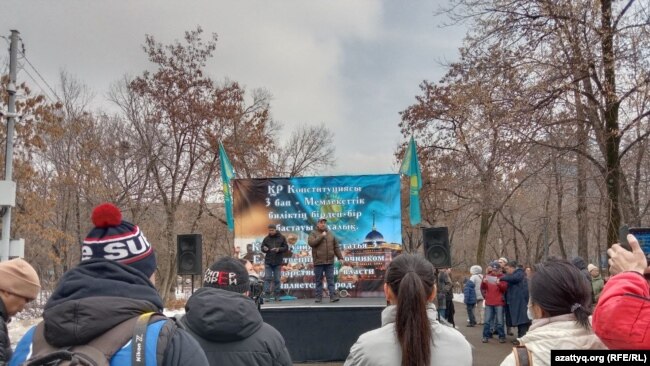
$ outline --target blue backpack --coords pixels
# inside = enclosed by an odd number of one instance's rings
[[[145,366],[157,366],[156,350],[158,338],[162,328],[169,319],[160,314],[146,313],[123,322],[85,345],[57,348],[52,346],[45,341],[44,334],[44,326],[42,322],[28,331],[20,341],[8,366],[64,366],[68,365],[91,366],[117,366],[122,365]]]

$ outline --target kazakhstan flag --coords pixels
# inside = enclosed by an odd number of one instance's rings
[[[232,165],[229,160],[227,156],[223,146],[220,141],[219,149],[221,170],[221,175],[223,186],[224,200],[228,229],[232,232],[234,229],[234,224],[232,202],[232,198],[230,186],[230,181],[235,175]]]
[[[410,221],[411,225],[415,225],[421,222],[419,192],[422,187],[422,182],[421,173],[418,161],[416,145],[413,136],[410,141],[400,168],[400,173],[410,177]]]

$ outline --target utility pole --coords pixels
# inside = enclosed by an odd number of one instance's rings
[[[10,45],[10,78],[7,90],[9,94],[7,116],[7,134],[5,162],[5,173],[4,182],[14,186],[13,197],[8,198],[15,202],[15,185],[12,181],[13,169],[12,163],[13,157],[13,143],[16,114],[16,109],[15,105],[16,99],[17,58],[19,34],[18,30],[11,30]],[[7,205],[3,207],[4,214],[2,218],[1,257],[1,261],[5,261],[9,260],[10,241],[11,231],[11,215],[12,205]]]

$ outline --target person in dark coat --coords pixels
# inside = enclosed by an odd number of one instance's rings
[[[517,326],[518,330],[518,338],[524,337],[530,325],[530,321],[527,315],[527,309],[529,300],[528,283],[524,270],[518,267],[516,261],[512,260],[506,264],[505,269],[507,274],[500,279],[508,284],[505,296],[511,321],[513,326]]]
[[[66,348],[86,344],[127,321],[131,321],[147,313],[163,312],[164,304],[154,285],[156,265],[156,258],[152,247],[138,226],[122,220],[121,210],[111,204],[105,203],[95,208],[92,213],[92,220],[95,226],[83,241],[81,263],[64,274],[46,304],[43,313],[43,335],[46,343],[55,348]],[[152,322],[147,326],[162,325],[155,343],[148,339],[145,343],[145,354],[155,348],[156,364],[164,366],[181,366],[188,365],[207,366],[208,362],[198,343],[170,319]],[[34,336],[37,331],[29,331],[18,345],[11,365],[20,365],[30,356],[38,356],[41,352],[36,341],[41,337]],[[112,358],[120,355],[118,351]]]
[[[250,285],[248,273],[243,265],[237,259],[225,257],[218,260],[205,272],[204,287],[198,290],[191,296],[186,305],[186,314],[178,317],[181,325],[200,343],[211,365],[216,366],[226,365],[289,366],[293,364],[282,336],[274,327],[264,322],[255,302],[248,297]]]
[[[468,321],[467,327],[473,327],[476,325],[476,321],[474,312],[474,308],[477,302],[476,293],[476,288],[474,283],[467,278],[466,277],[464,287],[464,302],[466,305],[469,323]]]
[[[268,234],[262,241],[261,249],[265,254],[265,265],[264,286],[263,291],[266,298],[270,297],[271,286],[271,282],[273,282],[273,289],[276,300],[281,294],[281,281],[280,283],[284,253],[288,251],[288,246],[286,238],[279,232],[277,230],[275,224],[270,224],[268,227]]]
[[[591,285],[591,282],[592,278],[588,270],[588,265],[586,261],[581,257],[577,256],[571,259],[571,263],[580,270],[587,282]]]
[[[449,281],[451,285],[448,289],[445,296],[446,302],[446,319],[448,323],[455,327],[455,322],[454,318],[455,314],[455,306],[453,300],[453,280],[451,276],[451,267],[445,270],[447,274]]]
[[[12,352],[9,336],[6,324],[10,321],[11,317],[22,311],[25,305],[36,298],[40,291],[40,281],[36,272],[30,264],[22,259],[14,259],[0,263],[0,366],[5,366],[11,358]]]
[[[336,256],[341,262],[344,258],[341,252],[338,240],[332,232],[327,228],[327,219],[321,216],[317,223],[316,229],[311,232],[308,238],[308,244],[312,250],[312,257],[314,268],[315,294],[316,297],[315,302],[322,303],[323,285],[323,275],[326,279],[330,298],[330,302],[335,302],[339,301],[339,297],[335,290],[334,269],[334,259]]]

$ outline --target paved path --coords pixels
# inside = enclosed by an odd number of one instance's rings
[[[472,346],[473,350],[473,365],[478,366],[490,366],[499,365],[503,360],[512,350],[512,345],[510,341],[514,340],[515,336],[508,336],[506,344],[499,344],[496,337],[489,340],[489,343],[485,344],[481,342],[482,335],[482,326],[470,328],[465,326],[463,318],[464,310],[457,305],[456,320],[459,326],[458,330],[463,333]],[[297,364],[295,365],[324,366],[342,366],[343,362],[335,363],[319,363]]]

